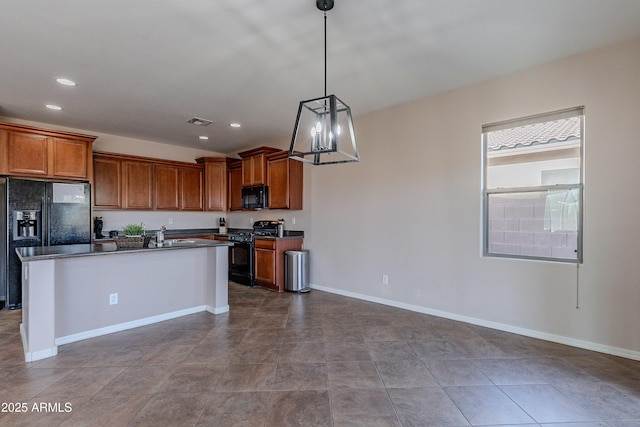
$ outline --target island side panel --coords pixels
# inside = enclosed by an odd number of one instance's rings
[[[207,311],[216,314],[224,313],[229,311],[228,298],[228,255],[229,251],[227,246],[219,246],[206,249],[208,250],[207,276],[211,282],[205,289],[206,297]]]
[[[25,356],[25,361],[29,362],[57,355],[57,347],[55,343],[55,313],[54,294],[55,260],[44,260],[35,262],[22,263],[22,290],[23,294],[22,305],[22,323],[20,327]]]
[[[208,277],[207,247],[175,251],[157,251],[71,258],[57,260],[56,273],[56,337],[63,343],[176,317],[206,309],[206,287],[214,285]],[[110,306],[110,296],[113,292],[118,294],[118,303]]]

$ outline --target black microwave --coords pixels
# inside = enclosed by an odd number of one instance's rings
[[[262,186],[244,187],[242,189],[242,209],[260,209],[268,207],[268,187],[263,185]]]

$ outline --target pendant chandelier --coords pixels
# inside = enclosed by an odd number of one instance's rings
[[[350,107],[334,95],[327,95],[327,12],[333,8],[334,0],[316,0],[316,7],[324,13],[324,96],[300,102],[290,147],[289,152],[289,158],[317,165],[356,162],[360,161],[356,143],[353,122]]]

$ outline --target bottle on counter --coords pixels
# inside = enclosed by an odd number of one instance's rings
[[[278,237],[284,237],[284,219],[278,219],[277,232]]]

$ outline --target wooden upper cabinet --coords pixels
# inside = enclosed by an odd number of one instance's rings
[[[180,184],[180,210],[199,211],[205,210],[203,202],[204,196],[204,178],[203,180],[204,171],[202,167],[181,167]]]
[[[154,164],[149,162],[133,161],[123,161],[122,165],[123,171],[123,207],[129,209],[150,210],[154,208],[153,198]]]
[[[86,178],[89,176],[88,171],[89,165],[92,164],[88,161],[87,152],[91,149],[83,142],[59,138],[53,138],[51,143],[53,155],[52,157],[51,170],[53,176],[60,177]]]
[[[181,170],[178,166],[162,165],[155,165],[155,209],[160,210],[178,210],[180,207],[180,202]]]
[[[59,131],[54,131],[16,124],[0,123],[0,174],[15,176],[34,176],[48,178],[62,178],[85,181],[92,179],[92,144],[96,137]]]
[[[95,152],[93,166],[94,177],[94,207],[106,209],[171,210],[203,211],[204,207],[204,168],[199,165],[189,163],[118,154]]]
[[[242,210],[242,162],[238,160],[228,162],[228,206],[230,211],[238,210]]]
[[[303,187],[303,164],[299,161],[288,159],[288,151],[282,151],[267,156],[267,168],[268,172],[267,183],[269,187],[269,209],[285,209],[298,210],[302,209]]]
[[[242,163],[243,178],[242,182],[243,186],[253,186],[266,184],[265,175],[264,154],[259,154],[243,159]]]
[[[122,209],[122,199],[121,195],[122,185],[122,177],[121,160],[105,156],[95,155],[93,161],[94,166],[93,195],[94,207],[117,209]]]
[[[272,153],[281,151],[270,147],[260,147],[258,148],[239,153],[238,154],[242,159],[242,185],[246,186],[267,185],[266,172],[266,155]]]
[[[227,211],[228,192],[227,157],[205,157],[196,159],[197,164],[204,165],[205,185],[205,209],[208,211]]]
[[[48,172],[48,149],[49,137],[42,135],[19,132],[8,132],[7,146],[8,156],[8,174],[23,174],[47,176]]]

